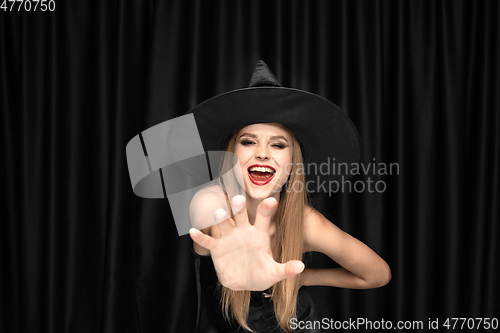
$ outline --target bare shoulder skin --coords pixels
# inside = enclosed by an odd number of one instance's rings
[[[190,208],[190,215],[192,226],[197,229],[208,235],[218,237],[219,229],[214,225],[214,212],[218,209],[227,207],[225,196],[223,191],[219,185],[213,185],[197,192],[191,201]],[[202,247],[195,242],[193,244],[195,252],[201,255],[206,255],[210,254],[210,251]]]

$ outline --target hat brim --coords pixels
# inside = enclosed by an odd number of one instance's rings
[[[322,97],[309,92],[291,88],[262,86],[240,89],[221,94],[199,104],[186,113],[194,115],[202,143],[205,151],[216,150],[223,150],[227,143],[228,137],[232,131],[239,127],[259,123],[280,123],[292,131],[300,142],[305,165],[314,164],[319,168],[321,163],[328,163],[338,165],[345,162],[350,168],[353,163],[359,163],[361,152],[360,136],[356,128],[345,112],[333,103]],[[320,180],[337,180],[348,179],[352,175],[340,172],[330,172],[326,174],[321,174],[317,171]]]

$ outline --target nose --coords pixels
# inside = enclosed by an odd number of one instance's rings
[[[266,146],[260,146],[260,147],[256,149],[255,156],[257,159],[261,160],[265,160],[269,159],[269,153]]]

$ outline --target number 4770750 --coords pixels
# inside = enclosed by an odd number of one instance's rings
[[[0,6],[0,10],[5,11],[55,11],[55,0],[0,0],[2,3]]]

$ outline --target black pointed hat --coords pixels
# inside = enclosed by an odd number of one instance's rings
[[[232,131],[239,127],[257,123],[280,123],[293,132],[300,143],[305,165],[316,163],[317,171],[313,174],[305,174],[311,182],[334,180],[339,181],[349,179],[352,175],[338,172],[339,163],[346,163],[350,168],[352,163],[359,163],[361,151],[360,139],[357,129],[347,115],[336,105],[322,97],[315,94],[297,89],[282,87],[278,81],[264,61],[259,60],[255,69],[248,88],[234,90],[216,96],[197,105],[186,114],[193,113],[205,151],[216,150],[223,150]],[[330,164],[329,172],[320,172],[320,166],[323,162]],[[309,170],[316,170],[313,166]],[[332,169],[333,163],[336,167]]]

